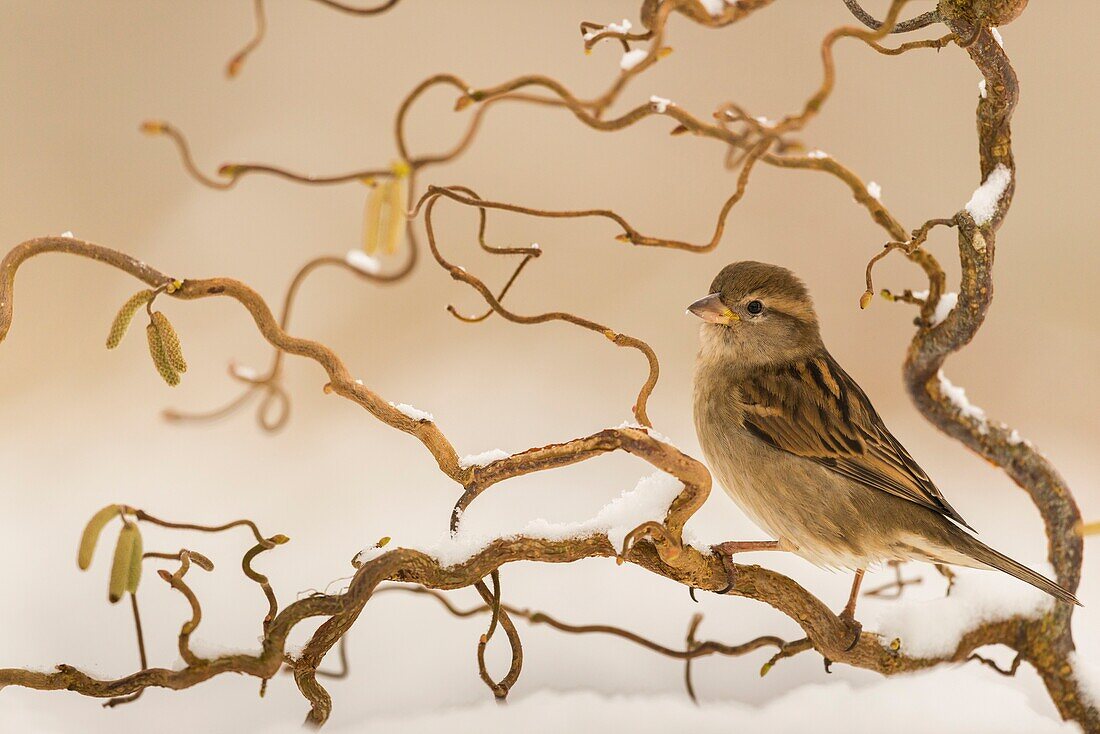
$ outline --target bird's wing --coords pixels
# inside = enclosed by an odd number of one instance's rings
[[[928,476],[888,430],[863,391],[826,351],[818,355],[788,364],[756,371],[740,385],[745,427],[757,437],[776,448],[816,462],[856,482],[881,490],[936,511],[968,527],[967,523],[947,502]]]

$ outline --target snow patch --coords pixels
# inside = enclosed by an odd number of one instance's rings
[[[647,57],[648,53],[645,49],[636,49],[624,53],[620,61],[620,68],[625,71],[631,70],[643,61]]]
[[[74,238],[74,235],[72,231],[64,231],[60,236],[64,238]]]
[[[807,157],[813,159],[824,159],[829,157],[828,154],[821,150],[815,149],[807,153]]]
[[[653,429],[642,425],[635,421],[627,420],[615,427],[615,429],[622,429],[629,428],[643,431],[653,438],[666,444],[673,445],[669,438]]]
[[[405,403],[397,403],[389,402],[389,406],[393,407],[411,419],[418,421],[435,421],[432,414]]]
[[[463,456],[459,461],[460,467],[465,469],[473,467],[482,467],[499,460],[509,458],[511,454],[500,449],[491,449],[482,453]]]
[[[1004,40],[1002,36],[997,27],[991,27],[991,32],[998,45],[1004,48]]]
[[[961,638],[968,632],[984,624],[1014,617],[1035,618],[1048,611],[1055,604],[1052,597],[1002,572],[966,569],[955,569],[957,577],[950,596],[922,601],[899,601],[883,608],[876,624],[868,624],[868,629],[874,629],[881,635],[883,644],[888,645],[895,639],[901,639],[901,653],[922,658],[947,656],[954,652]],[[1052,571],[1047,563],[1032,567],[1050,577]]]
[[[672,501],[683,489],[682,483],[673,476],[658,471],[639,480],[635,487],[624,492],[605,506],[592,518],[582,521],[554,523],[541,518],[532,520],[517,529],[495,528],[492,534],[463,530],[461,525],[456,533],[448,536],[425,548],[424,552],[436,558],[442,566],[447,567],[462,563],[491,544],[495,540],[524,536],[548,540],[563,540],[587,537],[598,534],[605,534],[614,548],[620,549],[627,534],[643,523],[650,520],[662,521]]]
[[[352,561],[353,566],[358,567],[379,557],[390,550],[386,545],[380,545],[376,544],[358,552]]]
[[[650,103],[654,105],[656,112],[663,114],[667,111],[668,107],[674,104],[668,99],[657,96],[650,96]]]
[[[975,420],[979,425],[979,431],[984,434],[988,432],[987,417],[983,409],[970,403],[963,388],[953,385],[940,369],[937,374],[940,385],[940,390],[959,411],[961,415]]]
[[[1081,659],[1076,652],[1070,652],[1068,656],[1068,662],[1073,669],[1079,683],[1079,689],[1087,704],[1094,706],[1100,706],[1100,669],[1095,664]]]
[[[608,23],[602,30],[593,30],[586,32],[583,36],[584,41],[590,41],[601,33],[618,33],[625,34],[629,33],[633,26],[629,20],[623,19],[621,23]]]
[[[978,87],[979,93],[982,99],[987,98],[987,82],[985,78],[983,78],[978,82]]]
[[[873,198],[877,200],[881,200],[882,190],[881,186],[874,181],[870,181],[867,185],[866,189],[868,194]]]
[[[362,250],[354,249],[348,251],[345,257],[345,263],[352,268],[359,272],[372,275],[381,271],[381,265],[378,259],[371,256]]]
[[[699,0],[700,4],[712,17],[720,16],[724,11],[727,4],[727,0]]]
[[[933,314],[932,319],[932,326],[936,326],[942,323],[948,316],[957,304],[958,295],[955,291],[942,294]]]
[[[985,224],[990,221],[996,212],[998,204],[1012,178],[1012,172],[1002,164],[998,164],[989,174],[984,181],[973,193],[965,208],[979,226]]]

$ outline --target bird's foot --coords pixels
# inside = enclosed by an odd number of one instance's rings
[[[734,589],[736,578],[736,569],[732,557],[734,553],[769,550],[779,550],[779,541],[728,541],[710,546],[712,553],[718,556],[721,561],[727,577],[727,585],[723,588],[714,592],[723,596]]]
[[[720,595],[728,594],[736,586],[736,569],[732,559],[732,554],[728,552],[723,552],[719,551],[720,546],[714,546],[713,548],[718,554],[726,574],[727,583],[725,587],[714,592]]]
[[[840,614],[839,618],[843,624],[847,627],[848,633],[852,635],[852,640],[849,645],[845,648],[845,653],[854,649],[860,640],[862,631],[862,624],[854,618],[854,614],[846,611]]]

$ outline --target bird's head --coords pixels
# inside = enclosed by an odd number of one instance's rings
[[[810,296],[803,282],[790,271],[778,266],[752,261],[742,261],[728,265],[720,271],[711,284],[708,295],[691,304],[687,310],[704,321],[701,333],[704,348],[717,358],[733,358],[745,363],[766,363],[792,360],[816,350],[821,344],[817,319]]]

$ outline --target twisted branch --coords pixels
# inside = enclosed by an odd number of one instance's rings
[[[510,100],[567,109],[588,128],[611,133],[654,115],[671,116],[679,131],[717,140],[730,152],[729,163],[740,168],[736,190],[722,207],[711,241],[700,245],[645,236],[611,210],[549,211],[484,199],[466,187],[429,185],[412,213],[423,212],[429,248],[437,265],[478,292],[492,311],[520,325],[557,320],[602,333],[619,346],[632,347],[646,356],[650,371],[633,409],[640,424],[650,426],[644,405],[659,375],[656,356],[646,343],[565,311],[523,317],[503,307],[501,300],[533,253],[509,248],[525,257],[498,297],[483,281],[443,258],[432,223],[433,206],[442,198],[479,212],[478,242],[485,250],[484,232],[487,209],[550,218],[596,217],[611,220],[624,230],[620,238],[633,244],[705,252],[718,245],[729,211],[742,197],[755,163],[822,171],[840,179],[891,238],[883,253],[899,250],[920,266],[930,281],[929,296],[921,300],[922,318],[905,362],[905,381],[918,408],[934,425],[1002,468],[1029,494],[1043,517],[1057,580],[1071,592],[1078,585],[1081,557],[1080,517],[1069,489],[1050,463],[1027,443],[1013,440],[1011,430],[965,413],[949,399],[937,377],[945,358],[967,344],[981,326],[992,297],[992,267],[997,231],[1011,204],[1015,175],[1009,122],[1019,94],[1015,73],[988,27],[993,21],[1016,16],[1027,2],[1018,0],[996,18],[986,12],[991,5],[983,0],[943,0],[933,22],[944,22],[953,35],[887,49],[877,42],[906,25],[898,21],[905,0],[894,0],[882,24],[868,23],[872,31],[849,27],[833,30],[822,43],[823,80],[800,110],[773,123],[758,120],[732,102],[722,106],[710,124],[674,105],[643,104],[613,119],[604,116],[630,81],[663,57],[666,22],[673,11],[712,28],[733,22],[768,4],[767,0],[743,0],[712,16],[699,0],[644,0],[641,16],[647,31],[635,38],[597,31],[595,38],[650,42],[644,56],[594,99],[580,99],[550,77],[528,74],[492,88],[474,89],[453,75],[432,76],[403,101],[394,125],[398,152],[409,167],[409,201],[420,168],[453,159],[471,144],[483,112],[496,101]],[[617,558],[688,586],[715,591],[727,587],[727,569],[720,559],[683,543],[682,527],[709,495],[710,475],[696,460],[640,428],[611,429],[526,451],[480,466],[462,466],[450,441],[432,420],[409,416],[352,377],[336,353],[322,344],[290,335],[285,328],[292,298],[310,264],[292,282],[282,321],[277,321],[262,298],[245,284],[229,278],[189,279],[181,282],[121,252],[73,238],[45,237],[19,244],[0,263],[0,341],[11,328],[15,271],[30,257],[53,252],[87,257],[121,270],[181,301],[220,296],[234,299],[250,313],[260,334],[277,350],[275,376],[283,352],[308,358],[325,370],[328,390],[359,405],[380,421],[421,441],[442,472],[463,488],[451,520],[453,530],[463,509],[489,487],[513,477],[573,464],[613,451],[624,451],[679,479],[683,486],[665,514],[629,532],[623,548],[615,548],[603,532],[560,540],[523,536],[496,539],[464,560],[448,567],[421,551],[398,547],[359,565],[345,591],[301,598],[279,611],[265,578],[248,567],[252,556],[273,544],[250,525],[259,543],[242,562],[245,573],[262,585],[269,602],[260,654],[201,658],[190,652],[187,640],[201,620],[201,606],[183,579],[192,558],[188,551],[179,552],[180,570],[159,574],[188,600],[192,613],[180,633],[181,670],[146,668],[116,680],[101,680],[65,664],[52,673],[0,668],[0,683],[46,690],[69,689],[85,695],[117,699],[151,687],[186,688],[229,671],[270,679],[287,660],[286,637],[301,620],[326,617],[291,667],[299,689],[311,705],[308,721],[323,724],[331,710],[331,697],[317,679],[322,659],[343,639],[381,583],[393,581],[441,590],[475,586],[493,617],[478,649],[482,675],[500,696],[515,682],[522,658],[509,607],[501,600],[499,569],[520,561],[567,563],[591,557]],[[968,211],[930,222],[910,235],[855,174],[826,155],[790,155],[799,145],[786,136],[804,129],[828,99],[836,82],[832,46],[842,37],[857,38],[881,53],[895,54],[918,48],[940,48],[953,41],[964,47],[985,78],[988,93],[977,105],[981,178],[1003,165],[1012,175],[991,217],[978,222]],[[974,650],[999,643],[1019,653],[1010,673],[1023,661],[1035,667],[1063,717],[1078,721],[1089,731],[1100,731],[1100,715],[1085,695],[1069,659],[1073,648],[1069,605],[1056,606],[1037,619],[1015,617],[982,624],[967,632],[949,655],[924,659],[907,654],[903,641],[886,641],[867,631],[850,648],[848,628],[827,606],[788,577],[759,567],[733,564],[736,583],[727,593],[764,602],[798,623],[806,637],[790,642],[768,637],[744,644],[779,648],[762,672],[779,660],[812,648],[829,661],[889,674],[923,669],[947,662],[984,661]],[[413,158],[404,139],[404,120],[415,99],[436,84],[459,89],[458,108],[478,104],[467,132],[451,152]],[[932,226],[956,225],[963,276],[957,305],[940,324],[931,322],[946,277],[935,257],[921,246]],[[150,122],[145,129],[170,135],[179,148],[188,172],[207,185],[227,190],[245,173],[269,173],[305,183],[338,183],[389,172],[377,170],[314,179],[260,164],[223,167],[227,182],[206,178],[193,164],[185,139],[170,126]],[[662,647],[618,628],[551,623],[563,631],[608,633],[689,662],[706,650],[740,649],[695,640],[698,621],[692,620],[683,652]],[[484,648],[498,625],[506,631],[513,648],[512,665],[503,680],[495,682],[484,668]],[[168,527],[207,529],[146,518]],[[689,667],[684,680],[692,691]]]

